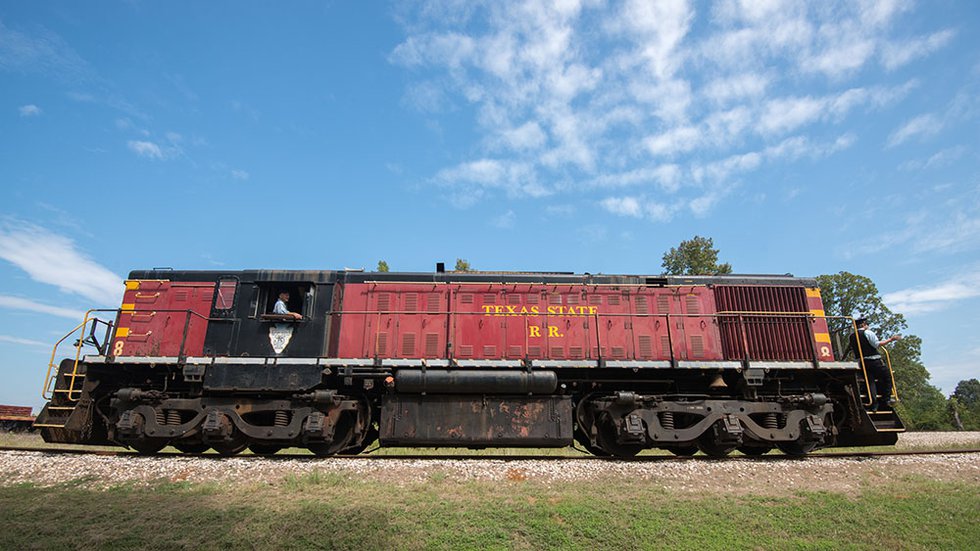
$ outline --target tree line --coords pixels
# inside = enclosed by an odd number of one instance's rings
[[[904,334],[902,338],[888,348],[900,402],[895,407],[910,430],[980,430],[980,381],[975,378],[960,381],[951,395],[945,396],[942,391],[930,382],[931,375],[921,359],[922,339],[914,334]],[[843,271],[838,273],[817,276],[825,312],[837,353],[845,349],[846,338],[853,330],[850,320],[843,318],[859,313],[865,317],[876,334],[882,337],[904,332],[909,327],[903,315],[892,311],[885,305],[873,281],[868,277]],[[663,274],[678,275],[715,275],[732,273],[731,263],[720,263],[712,239],[696,235],[665,252],[662,258]],[[468,272],[473,270],[468,261],[457,257],[455,272]],[[380,273],[389,271],[388,262],[380,259],[377,269]]]

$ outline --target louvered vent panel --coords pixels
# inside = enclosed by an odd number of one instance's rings
[[[388,347],[387,345],[388,335],[387,333],[379,333],[376,335],[375,350],[375,355],[382,356],[386,356]]]
[[[568,295],[566,299],[566,304],[573,305],[579,304],[580,302],[580,297],[577,295]]]
[[[611,356],[615,358],[625,358],[625,347],[613,346],[611,349]]]
[[[561,295],[555,294],[553,294],[549,296],[549,303],[555,305],[557,305],[562,304],[562,300]]]
[[[508,357],[515,358],[520,358],[522,350],[520,346],[508,346]]]
[[[620,297],[617,295],[612,295],[608,296],[608,304],[612,306],[615,306],[620,304]]]
[[[526,302],[529,304],[538,304],[539,302],[539,296],[536,294],[528,294],[526,297]]]
[[[404,296],[404,311],[411,312],[418,311],[418,293],[406,293]]]
[[[583,347],[579,346],[571,346],[568,353],[570,358],[575,359],[579,359],[583,358],[584,352]]]
[[[484,357],[494,357],[497,353],[495,345],[483,345],[483,353]]]
[[[704,356],[704,348],[703,337],[700,335],[692,335],[690,338],[692,357],[699,358]]]
[[[590,295],[588,301],[590,305],[601,305],[602,303],[602,296],[600,295]]]
[[[378,310],[384,312],[390,311],[390,304],[391,298],[389,293],[380,293],[377,298]]]
[[[635,299],[636,309],[636,313],[642,315],[648,314],[649,312],[648,300],[646,296],[642,295],[637,295]]]
[[[460,345],[458,349],[459,356],[464,357],[472,357],[473,353],[473,345]]]
[[[668,314],[670,310],[670,296],[665,294],[660,294],[657,298],[657,310],[658,314]]]
[[[410,357],[415,356],[416,338],[416,333],[404,333],[402,336],[402,340],[401,355],[404,357]]]
[[[426,310],[429,312],[440,312],[440,300],[441,296],[437,294],[428,294],[426,300]]]
[[[471,294],[461,294],[460,296],[460,300],[462,304],[472,304],[474,300],[474,296]]]
[[[483,303],[486,304],[496,304],[497,300],[497,296],[494,294],[484,294],[483,297]]]
[[[528,357],[533,358],[541,358],[541,346],[528,346]]]
[[[521,304],[521,295],[512,293],[507,295],[507,303],[511,305]]]
[[[439,335],[436,333],[426,333],[425,338],[425,355],[428,357],[433,357],[439,355]]]
[[[563,358],[564,354],[564,348],[560,346],[552,346],[550,350],[551,358],[554,359],[559,359]]]
[[[664,335],[665,336],[661,336],[661,346],[662,352],[666,355],[670,355],[670,340],[668,336]]]
[[[651,358],[653,355],[652,344],[652,340],[651,336],[645,335],[638,336],[639,352],[639,356],[642,358]]]
[[[688,314],[700,314],[701,312],[700,302],[699,301],[697,295],[686,295],[686,309]]]

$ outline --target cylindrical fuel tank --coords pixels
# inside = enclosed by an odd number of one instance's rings
[[[557,387],[557,374],[552,371],[535,371],[473,370],[401,369],[395,372],[395,386],[397,391],[402,393],[459,394],[553,394]]]

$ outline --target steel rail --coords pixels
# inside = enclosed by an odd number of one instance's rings
[[[602,457],[585,454],[577,455],[443,455],[417,454],[377,455],[370,454],[350,455],[339,454],[328,457],[319,457],[312,454],[284,453],[269,455],[242,454],[231,456],[223,456],[217,453],[205,453],[193,454],[178,452],[160,452],[154,455],[143,456],[132,450],[112,450],[73,448],[49,448],[25,446],[0,446],[0,452],[16,452],[39,453],[54,455],[91,455],[104,456],[162,458],[188,457],[218,460],[225,459],[240,459],[305,460],[328,461],[332,459],[377,460],[418,460],[489,461],[574,461],[589,460],[621,462],[697,461],[761,460],[765,461],[822,459],[827,458],[868,458],[898,456],[980,454],[980,448],[936,450],[829,452],[820,451],[800,456],[779,453],[756,456],[734,455],[723,457],[714,457],[703,455],[684,456],[664,455],[643,455],[630,458]]]

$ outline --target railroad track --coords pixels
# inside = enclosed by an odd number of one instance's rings
[[[936,450],[881,451],[877,452],[862,451],[818,452],[803,456],[793,456],[776,453],[753,457],[741,455],[718,458],[703,455],[687,456],[659,455],[643,455],[632,458],[621,458],[599,457],[584,454],[580,455],[465,455],[397,454],[375,455],[368,453],[357,455],[340,455],[324,458],[302,453],[280,453],[272,455],[243,454],[228,457],[213,453],[192,454],[164,451],[152,456],[142,456],[133,450],[112,450],[73,448],[48,448],[24,446],[0,446],[0,452],[31,452],[52,455],[92,455],[116,457],[190,457],[217,460],[233,458],[250,459],[329,461],[333,459],[347,459],[373,461],[391,460],[516,461],[575,461],[590,460],[622,462],[697,461],[783,461],[788,460],[795,461],[826,458],[872,458],[877,457],[980,453],[980,448]]]

